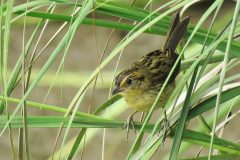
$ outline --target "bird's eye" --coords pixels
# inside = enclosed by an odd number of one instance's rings
[[[126,82],[129,86],[130,85],[133,83],[133,80],[129,78],[129,79],[126,80]]]

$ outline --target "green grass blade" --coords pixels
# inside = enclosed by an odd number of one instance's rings
[[[239,103],[239,102],[235,104],[235,99],[237,98],[234,98],[230,100],[221,104],[220,110],[219,112],[218,121],[220,120],[224,120],[226,113],[228,113],[229,109],[234,103],[234,109],[238,107]],[[185,143],[183,144],[182,145],[180,151],[180,155],[182,155],[193,146],[192,145],[191,143]],[[213,122],[214,117],[213,116],[212,116],[205,117],[206,120],[210,126],[214,123]],[[201,126],[197,126],[192,129],[195,130],[199,132],[204,132],[204,130]]]
[[[70,36],[65,37],[68,38],[65,40],[69,40],[71,43],[72,36],[73,38],[73,33],[76,31],[77,27],[81,24],[83,20],[87,15],[91,8],[95,2],[96,1],[83,1],[83,5],[84,4],[79,13],[79,15],[77,19],[73,22],[72,26],[69,30],[69,33],[71,30],[71,32]],[[72,122],[75,115],[77,111],[77,108],[79,107],[74,108],[76,109],[74,109],[69,122],[64,135],[61,147],[60,151],[61,149],[62,150],[64,144],[66,139]],[[75,104],[78,106],[79,105],[78,102]],[[59,158],[61,157],[61,150],[60,153]],[[68,46],[70,45],[66,43],[66,46]]]
[[[70,118],[59,117],[49,116],[28,116],[28,120],[30,128],[58,128],[61,123],[64,123],[64,127],[67,127],[68,123],[70,120]],[[103,120],[101,121],[92,119],[80,118],[74,118],[73,125],[72,123],[71,128],[86,128],[84,127],[92,128],[121,128],[124,123],[125,122],[121,122],[109,120]],[[189,130],[185,130],[183,136],[183,140],[189,142],[194,143],[208,147],[210,146],[209,141],[211,138],[211,136],[198,132]],[[233,154],[240,153],[240,145],[220,138],[215,137],[214,146],[214,148]],[[12,127],[15,128],[19,128],[23,127],[23,120],[22,122],[23,117],[21,116],[15,116],[12,120]],[[0,128],[3,128],[8,121],[8,120],[6,116],[0,116]],[[149,125],[146,127],[146,131],[150,131],[153,127],[153,125]],[[136,129],[140,129],[141,128],[141,124],[138,124]]]
[[[200,132],[193,131],[191,130],[185,129],[183,133],[183,141],[187,142],[208,148],[210,147],[210,143],[209,142],[211,138],[211,136],[204,134]],[[140,151],[134,155],[134,159],[151,159],[152,156],[162,142],[162,138],[158,136],[155,136],[155,137],[146,143],[146,147],[142,147]],[[214,149],[218,149],[223,152],[231,154],[240,154],[240,145],[220,138],[215,137],[215,139],[213,147]]]
[[[11,96],[10,95],[15,86],[19,75],[21,71],[21,62],[23,54],[21,54],[21,56],[16,63],[8,81],[6,85],[6,88],[7,96]],[[43,20],[39,22],[36,27],[28,41],[26,45],[25,52],[25,54],[23,55],[27,56],[29,52],[31,46],[38,30],[41,25],[43,24],[44,20]],[[4,104],[2,100],[0,103],[0,113],[1,115],[4,109]]]
[[[188,120],[189,120],[197,116],[202,114],[211,109],[215,107],[214,105],[216,104],[217,95],[216,95],[214,96],[213,96],[204,101],[197,105],[192,109],[189,111]],[[222,93],[222,97],[220,103],[223,103],[233,98],[238,96],[240,93],[240,87],[238,86],[239,87],[235,87],[226,91],[223,91]]]
[[[14,7],[12,11],[13,13],[17,12],[21,10],[25,10],[27,8],[31,9],[32,8],[37,7],[35,6],[47,5],[52,3],[54,3],[48,0],[35,0],[33,1],[27,3],[29,4],[25,3]],[[4,14],[5,16],[5,13]]]
[[[211,144],[210,146],[208,159],[210,160],[211,159],[212,149],[213,142],[214,138],[215,131],[217,118],[219,110],[220,103],[222,95],[222,91],[225,77],[226,73],[226,67],[229,60],[229,56],[231,47],[232,39],[234,35],[235,28],[236,26],[239,13],[240,7],[240,1],[237,1],[237,2],[233,18],[233,20],[230,31],[228,41],[226,48],[226,51],[223,63],[223,67],[221,73],[219,84],[219,90],[217,96],[216,104],[214,114],[214,120],[212,130],[212,136],[210,144]]]
[[[27,108],[28,107],[35,108],[40,110],[44,110],[51,111],[59,113],[66,113],[67,111],[68,110],[64,107],[56,106],[40,103],[35,102],[31,101],[26,101]],[[103,118],[101,117],[90,114],[82,112],[77,112],[76,115],[78,117],[87,118],[96,119],[96,120],[100,118],[101,119]],[[8,97],[8,103],[12,103],[17,104],[22,100],[20,99],[10,97]],[[3,99],[3,96],[0,96],[0,101],[4,100]]]
[[[82,139],[83,139],[85,134],[86,134],[87,128],[82,128],[78,134],[76,138],[69,154],[67,158],[67,160],[71,160],[74,156],[77,151],[78,148],[81,143]]]
[[[184,136],[184,140],[187,142],[193,143],[204,146],[210,148],[210,144],[211,136],[198,132],[189,130],[185,130]],[[229,141],[223,140],[225,139],[218,138],[214,136],[214,142],[212,147],[216,149],[218,149],[224,152],[226,152],[232,154],[240,154],[240,145]]]
[[[13,5],[13,0],[9,0],[7,3],[6,13],[5,22],[5,27],[6,25],[4,32],[4,38],[3,36],[4,41],[3,50],[2,54],[4,54],[0,57],[2,57],[2,73],[3,79],[2,77],[3,81],[3,93],[4,93],[3,95],[7,97],[7,91],[5,85],[6,87],[7,81],[7,75],[8,59],[9,42],[10,28],[11,30],[11,23],[10,23],[11,21]]]
[[[211,156],[211,160],[239,160],[240,159],[240,155],[236,154],[230,154],[226,155],[215,155]],[[200,157],[196,158],[192,158],[182,159],[180,160],[208,160],[208,157]]]
[[[187,92],[187,94],[184,103],[179,120],[174,138],[170,155],[170,160],[177,160],[178,156],[179,149],[181,144],[183,132],[185,127],[186,122],[188,113],[191,106],[191,96],[194,91],[194,86],[196,78],[196,77],[198,70],[198,66],[197,66],[193,73],[189,88]]]
[[[121,5],[117,4],[117,6],[119,10],[116,10],[121,13],[115,14],[113,15],[115,16],[119,15],[122,18],[126,17],[126,13],[128,13],[128,20],[129,19],[135,21],[140,21],[147,17],[149,13],[150,12],[143,9],[142,9],[134,7],[131,8],[136,10],[135,11],[129,13],[129,9],[126,8],[130,8],[129,7],[125,5]],[[167,33],[168,27],[170,23],[170,17],[164,17],[164,18],[151,27],[151,29],[148,29],[144,32],[155,34],[164,35]],[[118,22],[95,19],[95,25],[97,26],[108,27],[125,30],[132,30],[135,26],[123,23],[118,23]],[[42,17],[48,18],[53,20],[66,21],[70,21],[71,17],[70,16],[54,14],[45,14],[41,12],[31,12],[27,15],[31,16],[44,18]],[[205,41],[207,33],[207,30],[200,28],[193,37],[192,42],[203,44]],[[231,56],[239,56],[238,51],[240,48],[240,44],[238,41],[234,40],[233,39]],[[103,13],[108,13],[110,9],[113,10],[116,4],[115,4],[109,3],[111,4],[100,5],[100,6],[96,11],[102,8],[107,10]],[[211,32],[208,37],[206,41],[206,45],[208,46],[213,42],[215,37],[216,37],[216,33]],[[227,40],[224,40],[221,44],[217,46],[217,49],[224,52],[227,44]],[[88,18],[84,19],[83,24],[93,25],[93,19]],[[190,25],[190,29],[186,37],[188,37],[195,27],[194,25]],[[154,18],[160,15],[159,13],[155,13],[150,17]],[[19,10],[21,11],[16,12],[16,14],[19,14],[24,11]],[[143,14],[139,14],[139,12],[141,13]],[[138,17],[137,19],[135,18]]]
[[[87,128],[82,128],[78,134],[74,142],[73,147],[72,147],[70,152],[67,158],[69,160],[71,160],[73,157],[75,153],[76,153],[81,141],[82,141],[82,139],[84,136],[87,130]],[[120,95],[116,95],[112,97],[99,107],[97,109],[94,113],[94,115],[96,115],[100,113],[107,108],[120,99],[121,97]]]
[[[215,103],[216,103],[216,95],[202,102],[189,111],[189,113],[187,118],[188,122],[189,120],[206,112],[213,108]],[[153,138],[151,138],[149,142],[140,149],[139,153],[134,154],[133,159],[138,159],[140,157],[145,155],[146,154],[150,154],[147,152],[149,149],[149,152],[154,152],[155,149],[159,147],[162,142],[162,139],[156,140],[154,140],[154,136]],[[234,98],[240,94],[240,87],[235,87],[233,88],[223,92],[223,97],[224,97],[221,102],[222,103],[223,103]],[[170,122],[170,126],[172,126],[175,124],[179,117],[179,114],[177,117],[177,114],[175,118],[174,116],[173,118]],[[184,137],[184,132],[183,134],[183,139]],[[136,158],[137,156],[138,158]]]
[[[32,83],[29,87],[29,88],[26,92],[26,93],[22,98],[22,99],[12,114],[10,118],[8,123],[5,125],[8,125],[19,109],[20,107],[37,84],[44,74],[48,69],[56,58],[61,52],[60,52],[65,46],[69,39],[69,37],[72,37],[76,29],[81,23],[82,19],[86,16],[86,10],[80,12],[85,14],[80,14],[78,19],[74,22],[72,26],[67,33],[63,38],[51,55],[45,64],[42,68],[35,80]],[[4,131],[5,131],[6,127],[4,127],[0,134],[1,137]],[[85,7],[84,9],[86,9]]]
[[[8,112],[9,112],[8,108],[7,99],[7,91],[6,86],[8,79],[7,81],[8,76],[7,72],[8,66],[8,60],[9,62],[8,56],[9,52],[9,48],[10,40],[9,42],[10,37],[11,23],[12,14],[13,4],[13,0],[10,0],[6,2],[6,12],[5,21],[5,26],[6,26],[4,30],[3,40],[4,44],[1,49],[2,50],[1,57],[2,62],[1,60],[0,64],[1,62],[2,81],[3,87],[2,85],[4,101],[3,102],[6,106],[6,112],[8,119],[9,117]],[[9,138],[11,146],[12,158],[15,159],[16,157],[15,148],[14,150],[13,135],[11,125],[12,124],[9,124],[5,126],[8,127],[9,133]],[[1,3],[3,4],[4,2],[2,1]],[[2,14],[0,15],[2,16]],[[2,17],[0,18],[2,19]],[[0,38],[2,38],[1,36]],[[1,29],[2,31],[2,28]]]

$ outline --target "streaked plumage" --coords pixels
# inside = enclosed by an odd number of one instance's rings
[[[174,18],[169,32],[164,45],[163,44],[163,49],[153,51],[144,56],[132,64],[131,67],[123,71],[116,76],[115,81],[115,88],[113,94],[117,93],[121,94],[129,106],[137,111],[147,112],[149,110],[153,103],[163,84],[171,70],[179,55],[175,51],[177,46],[184,35],[186,31],[189,21],[189,16],[182,21],[180,21],[179,13],[177,13]],[[180,62],[179,62],[166,87],[160,99],[159,104],[157,104],[157,107],[163,107],[166,99],[168,98],[172,90],[175,86],[175,78],[179,72],[180,66]]]

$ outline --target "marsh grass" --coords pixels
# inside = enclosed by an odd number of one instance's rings
[[[1,130],[0,135],[1,140],[8,134],[12,159],[34,159],[31,155],[31,142],[29,138],[31,128],[36,128],[52,130],[57,128],[56,136],[52,145],[52,153],[48,155],[50,159],[72,159],[77,155],[84,154],[84,148],[87,144],[96,143],[93,139],[102,128],[112,128],[114,132],[123,126],[124,122],[114,119],[126,109],[126,105],[120,96],[111,97],[94,111],[84,112],[79,111],[83,108],[83,101],[87,100],[92,104],[86,95],[90,91],[102,88],[110,89],[115,70],[105,72],[104,68],[110,63],[134,40],[144,33],[152,35],[166,35],[171,20],[170,15],[185,6],[191,7],[195,2],[188,0],[177,1],[173,0],[158,6],[151,7],[151,1],[147,2],[145,7],[139,7],[118,1],[114,2],[108,0],[88,1],[43,0],[27,1],[17,5],[13,1],[1,2],[0,15],[1,36],[0,43],[1,88],[0,105],[0,126]],[[239,79],[239,58],[240,42],[235,38],[240,32],[238,21],[240,3],[237,1],[234,8],[227,15],[222,15],[224,20],[228,19],[227,25],[216,18],[224,3],[224,0],[217,0],[211,3],[195,24],[191,23],[182,46],[179,46],[179,54],[182,59],[181,72],[177,86],[168,100],[163,110],[158,113],[155,123],[149,123],[156,103],[163,92],[168,80],[175,68],[175,65],[171,72],[151,109],[142,123],[136,123],[135,127],[138,131],[126,154],[125,159],[149,159],[153,157],[159,159],[169,159],[173,160],[180,159],[185,155],[185,159],[240,159],[240,145],[231,139],[222,136],[227,125],[231,127],[231,121],[238,118],[240,86]],[[89,72],[75,73],[74,71],[68,72],[64,70],[65,61],[68,56],[72,41],[81,25],[86,25],[90,28],[99,27],[127,31],[126,36],[104,56],[99,53],[96,40],[96,52],[99,60],[96,68]],[[22,50],[13,67],[9,68],[10,56],[9,48],[15,43],[10,41],[11,28],[20,23],[21,21],[23,25]],[[63,89],[71,85],[78,89],[65,106],[58,106],[54,104],[46,104],[45,100],[53,94],[52,90],[54,86]],[[161,128],[164,114],[166,110],[170,126],[172,139],[169,143],[170,149],[164,154],[160,154],[164,143],[163,136],[164,132]],[[62,24],[51,38],[45,42],[45,46],[38,53],[39,42],[47,33],[47,24],[56,22]],[[39,89],[39,84],[49,87],[43,95],[43,103],[36,102],[29,98],[34,91]],[[108,131],[104,130],[100,149],[102,154],[98,156],[105,159],[109,153],[104,149]],[[29,37],[25,37],[26,26],[29,17],[34,20],[34,29]],[[52,112],[48,115],[32,115],[28,112],[31,108]],[[61,39],[57,43],[50,54],[45,54],[45,49],[51,46],[56,38],[61,34]],[[185,154],[193,146],[199,149],[195,157]],[[44,56],[48,56],[39,68],[38,60]],[[59,13],[56,8],[60,7],[67,8],[64,14]],[[52,72],[48,72],[49,68],[58,61],[58,65]],[[19,98],[13,96],[17,89],[21,91]],[[203,27],[208,19],[212,19],[210,25]],[[232,126],[232,134],[238,135]],[[75,77],[78,84],[71,83]],[[96,94],[92,98],[98,98]],[[194,120],[195,126],[191,125]],[[19,135],[16,139],[14,135]],[[208,151],[200,152],[204,149]]]

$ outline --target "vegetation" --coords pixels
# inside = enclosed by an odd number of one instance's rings
[[[1,1],[0,12],[0,42],[1,91],[0,104],[0,139],[7,137],[13,159],[36,159],[31,154],[30,129],[37,128],[52,130],[57,127],[56,142],[53,146],[49,159],[72,159],[81,153],[82,147],[88,143],[94,143],[93,138],[100,129],[107,128],[114,128],[115,133],[120,131],[116,129],[122,128],[125,122],[114,118],[126,109],[125,101],[118,95],[111,97],[93,112],[80,112],[87,94],[93,89],[110,87],[117,68],[109,73],[102,73],[103,69],[113,61],[115,57],[122,54],[122,50],[134,40],[144,33],[164,36],[168,31],[171,19],[170,15],[181,9],[182,13],[199,1],[185,0],[176,0],[168,1],[161,5],[152,6],[156,4],[150,0],[146,3],[142,1],[135,6],[135,2],[102,0],[85,0],[81,2],[64,0],[40,0],[26,1],[16,5],[13,0]],[[168,159],[172,160],[181,159],[189,160],[194,159],[204,160],[209,159],[240,159],[240,146],[236,141],[231,139],[230,135],[239,136],[237,128],[233,126],[228,138],[223,136],[226,126],[231,126],[233,120],[238,118],[240,86],[239,57],[240,43],[237,39],[240,32],[239,22],[240,0],[234,3],[235,7],[230,9],[221,19],[216,19],[224,4],[224,0],[214,0],[196,22],[192,22],[182,45],[178,47],[178,53],[182,59],[181,70],[176,87],[164,108],[159,114],[154,123],[148,123],[153,114],[154,105],[164,91],[165,83],[149,113],[145,117],[143,123],[135,123],[137,133],[132,144],[128,143],[130,147],[124,159]],[[101,27],[127,31],[127,35],[106,55],[104,50],[99,65],[89,74],[68,73],[64,72],[64,63],[71,47],[71,43],[81,25]],[[55,86],[61,87],[71,82],[73,78],[78,78],[80,84],[70,84],[79,89],[65,107],[54,104],[39,103],[30,99],[31,95],[39,89],[38,85],[42,83],[49,88],[43,95],[44,99],[55,93],[49,91]],[[10,41],[10,36],[13,26],[22,24],[23,31],[21,55],[15,59],[13,67],[10,67],[10,48],[14,46],[14,42]],[[58,22],[62,24],[39,52],[39,42],[46,35],[47,27],[50,22]],[[164,139],[166,133],[172,137],[169,150],[164,154],[159,154],[164,146]],[[50,54],[45,54],[45,49],[49,47],[58,35],[64,33],[60,40]],[[37,115],[29,113],[29,109],[52,111],[49,115]],[[184,154],[193,146],[200,149],[195,156]],[[166,111],[170,127],[165,130],[162,124]],[[30,36],[26,36],[27,25],[31,23],[34,29]],[[58,63],[58,67],[52,72],[47,72],[54,63]],[[48,56],[39,68],[39,62],[42,56]],[[101,158],[108,154],[102,146]],[[108,138],[104,129],[103,144]],[[98,84],[103,78],[107,85]],[[17,97],[13,96],[18,91],[22,92]],[[62,78],[61,83],[58,82],[59,74]],[[205,28],[206,22],[210,18],[210,22]],[[64,8],[59,12],[58,7]]]

